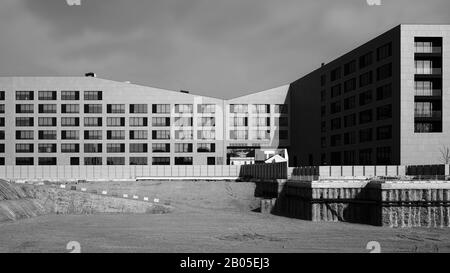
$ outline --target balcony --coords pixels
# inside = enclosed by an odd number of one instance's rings
[[[415,118],[441,118],[442,114],[442,112],[440,111],[417,111],[416,109],[415,114]]]
[[[442,90],[440,89],[416,89],[415,92],[415,96],[431,97],[435,97],[439,96],[439,98],[442,94]]]

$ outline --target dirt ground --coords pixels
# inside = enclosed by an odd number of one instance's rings
[[[66,248],[67,242],[76,241],[80,243],[82,252],[234,252],[370,252],[366,248],[368,241],[376,241],[380,243],[382,252],[450,252],[450,229],[396,229],[344,223],[318,223],[252,212],[258,200],[253,197],[254,185],[250,183],[208,182],[136,182],[130,183],[110,182],[103,184],[89,184],[82,187],[95,188],[104,188],[108,185],[108,190],[133,194],[143,194],[171,202],[175,209],[173,213],[157,215],[88,215],[84,216],[70,215],[50,215],[9,223],[0,224],[0,252],[69,252]]]

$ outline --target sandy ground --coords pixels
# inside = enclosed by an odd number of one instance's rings
[[[68,252],[65,247],[69,241],[79,241],[82,252],[262,252],[370,252],[366,248],[368,241],[379,241],[382,252],[450,252],[450,229],[395,229],[343,223],[318,223],[263,214],[251,211],[256,199],[252,198],[254,185],[249,183],[201,182],[167,182],[172,184],[153,182],[137,185],[126,185],[119,183],[113,187],[117,190],[127,191],[138,187],[148,195],[153,194],[163,199],[169,198],[175,208],[175,212],[161,215],[106,215],[70,216],[51,215],[10,223],[0,224],[0,252]],[[208,188],[206,183],[216,183]],[[95,187],[104,185],[94,184]]]

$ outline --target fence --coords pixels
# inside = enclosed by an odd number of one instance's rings
[[[15,180],[36,179],[83,179],[87,180],[112,179],[162,178],[208,178],[212,177],[217,178],[235,178],[239,177],[241,166],[229,165],[217,165],[213,166],[201,165],[188,165],[184,166],[174,165],[166,166],[0,166],[0,178]]]
[[[263,164],[245,165],[241,165],[240,177],[245,178],[252,178],[265,180],[282,179],[288,179],[288,167],[287,162],[281,162],[279,163]]]

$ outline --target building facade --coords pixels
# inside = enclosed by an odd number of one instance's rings
[[[277,92],[262,92],[263,98],[251,100],[244,98],[230,101],[149,87],[91,77],[8,77],[0,78],[0,165],[14,166],[41,165],[221,165],[233,163],[228,146],[239,147],[249,146],[250,151],[261,147],[277,149],[280,142],[277,124],[281,124],[287,131],[288,107],[285,102],[288,86],[284,87],[284,95],[280,96]],[[288,146],[288,132],[282,132],[283,145]]]
[[[327,64],[291,84],[290,91],[292,114],[291,138],[290,157],[292,165],[398,165],[441,164],[446,162],[441,152],[450,147],[450,118],[448,112],[450,105],[450,78],[448,72],[450,65],[450,25],[400,25]]]

